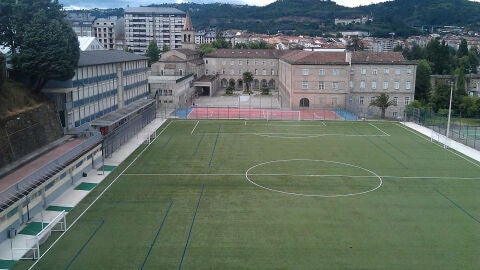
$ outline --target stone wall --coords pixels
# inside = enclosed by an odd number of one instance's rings
[[[63,133],[58,118],[53,110],[53,106],[48,104],[44,104],[37,107],[17,114],[0,121],[0,168],[20,159],[38,149],[62,137]]]

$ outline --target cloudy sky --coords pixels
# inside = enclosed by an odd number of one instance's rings
[[[95,0],[59,0],[64,6],[66,8],[124,8],[128,5],[134,7],[136,6],[147,5],[154,3],[156,4],[167,3],[174,3],[189,2],[186,0],[105,0],[101,1]],[[190,2],[207,3],[217,2],[228,3],[240,4],[257,5],[261,6],[268,5],[276,0],[189,0]],[[353,7],[363,5],[368,5],[374,3],[384,2],[388,0],[333,0],[338,4],[344,6]],[[480,0],[472,0],[475,1],[480,2]]]

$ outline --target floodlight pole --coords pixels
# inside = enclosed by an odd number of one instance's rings
[[[452,100],[453,94],[453,82],[450,82],[450,91],[449,108],[448,115],[447,126],[446,137],[445,141],[444,148],[447,148],[447,143],[449,136],[450,127],[451,113]]]

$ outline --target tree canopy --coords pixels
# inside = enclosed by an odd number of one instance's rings
[[[382,93],[370,102],[369,106],[371,106],[378,107],[381,111],[381,117],[382,119],[385,118],[386,109],[391,106],[396,106],[396,102],[394,100],[390,100],[389,95],[385,93]]]
[[[158,46],[157,45],[156,41],[152,40],[154,41],[150,41],[149,45],[146,51],[145,56],[149,58],[148,60],[149,66],[156,62],[160,59],[160,50]]]
[[[2,22],[0,30],[0,43],[5,46],[10,48],[12,55],[12,62],[16,70],[29,77],[29,85],[32,90],[40,91],[49,79],[62,80],[66,80],[73,77],[75,68],[78,62],[79,54],[79,46],[77,37],[70,26],[64,18],[65,15],[61,4],[56,0],[3,0],[0,4],[0,22]]]

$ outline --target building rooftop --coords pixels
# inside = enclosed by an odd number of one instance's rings
[[[117,50],[101,50],[99,51],[84,51],[80,52],[80,56],[78,64],[78,67],[115,63],[134,61],[143,60],[147,60],[147,57],[135,54]]]
[[[206,55],[206,57],[223,58],[257,58],[274,59],[278,59],[284,52],[278,50],[256,49],[218,49]]]
[[[141,99],[113,112],[107,114],[91,122],[91,126],[110,126],[133,114],[138,112],[139,110],[144,108],[156,102],[152,99]]]
[[[157,7],[128,7],[126,8],[125,9],[125,13],[150,13],[154,14],[181,15],[185,15],[186,13],[180,10],[175,8]]]
[[[382,53],[376,52],[364,51],[352,52],[352,64],[375,64],[388,63],[411,64],[415,64],[415,62],[409,61],[404,58],[401,52],[380,52]]]
[[[299,50],[295,50],[287,53],[282,56],[281,59],[291,64],[304,64],[308,65],[327,64],[336,64],[345,65],[349,63],[346,60],[346,52],[336,52],[338,51],[330,52],[325,51],[319,52],[305,51]]]

